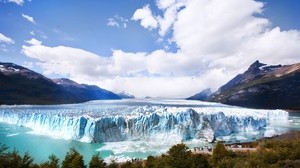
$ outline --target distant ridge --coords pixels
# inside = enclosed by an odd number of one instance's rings
[[[211,89],[206,89],[202,91],[201,92],[194,95],[186,99],[189,100],[196,100],[207,101],[212,94],[212,93]]]
[[[91,100],[110,99],[121,99],[117,94],[95,86],[80,84],[68,79],[56,79],[52,80],[46,77],[27,68],[11,63],[0,63],[0,104],[56,104],[73,103],[77,103]]]
[[[134,99],[135,97],[135,96],[127,93],[123,91],[124,92],[116,93],[123,99]]]

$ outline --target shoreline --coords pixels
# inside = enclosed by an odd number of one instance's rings
[[[251,142],[243,142],[229,143],[223,142],[227,150],[229,150],[233,152],[253,152],[257,151],[259,144],[265,141],[272,140],[277,140],[281,141],[295,139],[300,139],[300,131],[292,130],[289,131],[280,135],[278,135],[268,138],[267,137]],[[193,147],[195,148],[191,148],[190,151],[195,154],[201,154],[208,155],[212,155],[213,149],[215,148],[207,147]]]

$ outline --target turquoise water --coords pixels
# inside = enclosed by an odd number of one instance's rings
[[[106,161],[109,161],[113,159],[120,160],[120,161],[132,158],[145,158],[150,155],[158,155],[165,152],[171,146],[179,142],[177,141],[165,143],[161,142],[156,142],[160,140],[153,140],[152,142],[138,141],[122,142],[100,143],[88,143],[80,142],[72,140],[56,139],[45,135],[41,135],[35,134],[35,132],[28,128],[22,127],[15,125],[8,124],[0,122],[0,143],[8,146],[10,151],[16,149],[22,156],[25,152],[29,152],[36,162],[41,163],[39,162],[47,161],[49,155],[54,154],[62,161],[69,149],[73,147],[80,152],[83,156],[86,164],[89,162],[92,155],[99,152],[102,158],[106,158]]]
[[[48,160],[48,155],[55,154],[58,158],[62,159],[69,150],[69,149],[73,147],[77,150],[83,155],[86,162],[90,159],[93,154],[97,153],[96,149],[100,148],[104,144],[95,144],[85,143],[73,141],[65,141],[67,140],[49,138],[48,136],[38,135],[32,134],[30,129],[13,125],[2,123],[0,123],[0,143],[4,144],[8,146],[10,150],[16,149],[21,154],[25,154],[23,153],[28,152],[34,157],[35,161],[40,162]],[[107,157],[113,153],[110,151],[101,151],[101,157]]]

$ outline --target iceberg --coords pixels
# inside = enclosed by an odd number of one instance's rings
[[[113,101],[93,101],[85,103],[69,105],[52,105],[48,106],[28,105],[13,105],[15,106],[4,105],[0,106],[0,122],[19,125],[30,128],[37,133],[50,135],[56,138],[60,138],[85,142],[94,142],[98,143],[105,142],[112,142],[134,140],[143,140],[162,135],[167,136],[171,136],[175,135],[180,137],[182,141],[197,139],[201,139],[205,141],[212,142],[216,137],[220,137],[242,132],[251,132],[264,129],[273,121],[284,120],[288,120],[288,112],[281,110],[263,110],[243,108],[207,102],[178,100],[115,100]]]

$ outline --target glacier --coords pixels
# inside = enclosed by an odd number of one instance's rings
[[[27,127],[41,134],[49,135],[56,138],[60,138],[85,142],[93,142],[97,143],[106,142],[131,141],[143,140],[162,135],[170,137],[174,135],[178,136],[184,141],[195,139],[211,142],[220,137],[242,132],[251,132],[264,129],[273,121],[288,120],[288,112],[281,110],[264,110],[243,108],[215,103],[202,102],[198,101],[174,100],[122,100],[106,101],[94,101],[77,104],[40,106],[38,105],[4,105],[0,106],[0,122]]]

